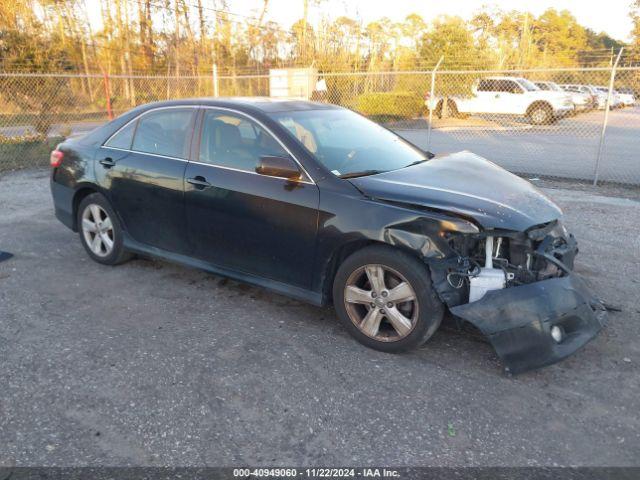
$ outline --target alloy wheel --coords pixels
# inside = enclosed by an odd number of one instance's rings
[[[542,124],[546,122],[547,118],[547,111],[542,108],[538,108],[533,111],[532,116],[533,122],[536,124]]]
[[[368,264],[359,268],[352,273],[347,280],[344,291],[344,304],[350,319],[361,332],[375,340],[387,342],[396,341],[406,337],[415,327],[418,317],[418,302],[415,292],[409,282],[398,272],[384,265],[376,264]]]
[[[114,233],[112,221],[105,210],[100,206],[96,204],[88,204],[85,208],[82,214],[82,230],[85,241],[92,252],[96,255],[102,257],[106,257],[112,252],[114,245]]]

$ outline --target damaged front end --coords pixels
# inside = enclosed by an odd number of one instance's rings
[[[554,363],[572,354],[597,335],[606,322],[606,310],[573,269],[574,258],[578,251],[577,243],[560,222],[556,220],[521,232],[489,230],[472,233],[448,232],[442,233],[451,250],[445,259],[431,259],[429,263],[435,288],[458,321],[466,321],[478,328],[488,339],[510,373],[519,373]]]

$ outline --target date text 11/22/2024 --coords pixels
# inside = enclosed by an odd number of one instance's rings
[[[382,468],[309,468],[299,470],[294,468],[239,468],[233,470],[233,476],[243,478],[254,477],[261,478],[267,478],[274,477],[278,478],[287,477],[293,478],[297,477],[312,478],[353,478],[357,477],[372,478],[399,478],[400,474],[397,470]]]

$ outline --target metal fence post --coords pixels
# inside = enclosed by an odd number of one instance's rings
[[[432,121],[433,117],[433,104],[435,92],[435,84],[436,72],[444,58],[444,56],[441,56],[431,73],[431,78],[430,95],[428,101],[429,115],[427,135],[427,143],[426,150],[429,151],[431,142]]]
[[[212,69],[213,91],[214,97],[218,97],[219,96],[218,75],[217,64],[214,63]]]
[[[594,171],[594,175],[593,186],[597,186],[599,174],[599,167],[603,151],[610,107],[611,103],[613,87],[617,68],[624,47],[621,47],[614,64],[612,65],[608,89],[607,98],[605,104],[605,113],[598,148]]]
[[[109,120],[113,120],[113,114],[111,102],[111,92],[109,76],[106,70],[103,74],[104,87],[105,93],[106,103],[106,107]]]

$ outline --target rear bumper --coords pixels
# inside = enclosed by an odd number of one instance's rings
[[[54,181],[52,173],[50,184],[53,201],[55,212],[55,216],[65,225],[69,228],[75,231],[76,227],[73,211],[73,200],[75,192],[73,188],[65,186]]]
[[[572,273],[564,277],[549,279],[525,285],[489,292],[479,301],[450,308],[452,313],[476,326],[489,340],[508,371],[515,374],[538,368],[555,363],[571,355],[595,337],[605,324],[607,315],[600,302],[577,274]],[[550,333],[552,327],[558,325],[564,333],[563,340],[559,343],[554,340]]]

